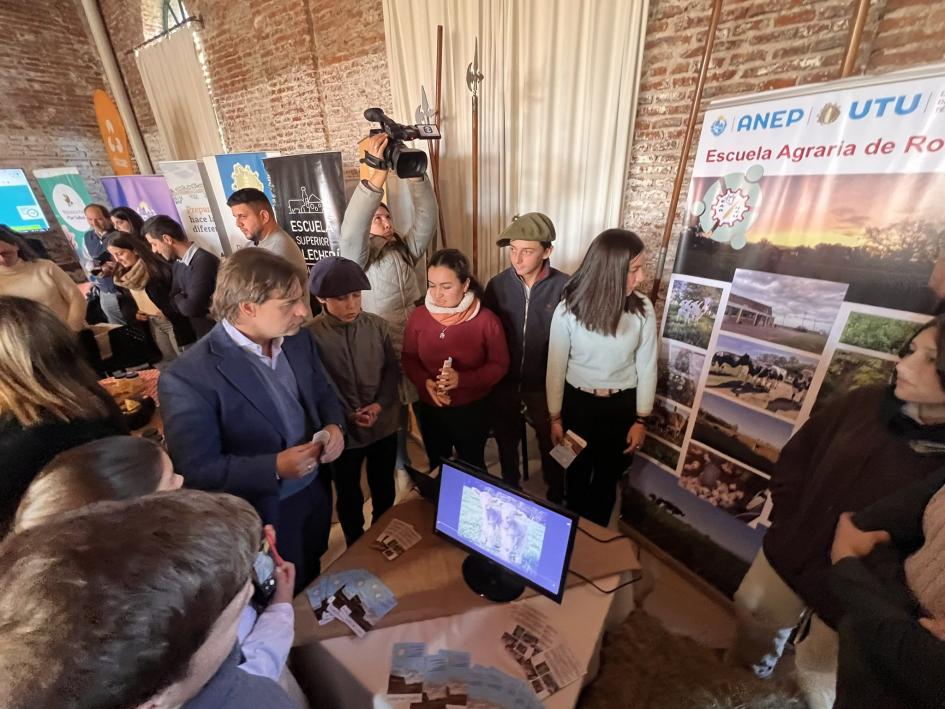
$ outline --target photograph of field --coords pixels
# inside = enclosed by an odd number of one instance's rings
[[[707,348],[713,331],[720,302],[723,292],[721,288],[703,285],[677,278],[673,281],[668,294],[666,318],[663,331],[663,337],[670,338],[703,349]]]
[[[945,249],[945,231],[941,227],[941,205],[945,203],[945,173],[894,174],[765,176],[762,180],[763,204],[747,235],[748,243],[740,250],[706,237],[693,214],[679,244],[673,272],[730,282],[738,269],[751,269],[848,284],[846,301],[916,312],[929,312],[937,300],[929,286],[935,267]],[[704,177],[693,180],[689,203],[698,202],[718,178]]]
[[[918,329],[920,324],[912,321],[896,319],[869,313],[859,312],[850,312],[840,337],[840,343],[894,355],[898,355],[902,348]]]
[[[848,288],[846,284],[751,270],[736,269],[722,323],[722,330],[817,354],[822,353]]]
[[[648,426],[648,435],[655,435],[677,446],[681,446],[684,438],[686,429],[689,419],[689,411],[675,403],[658,397],[654,403],[654,407]]]
[[[691,443],[688,448],[680,479],[679,485],[718,508],[748,524],[761,515],[768,497],[768,480],[755,472],[737,464],[702,446]]]
[[[666,340],[660,340],[658,367],[657,394],[673,400],[687,407],[692,407],[697,386],[705,361],[705,354],[693,351]]]
[[[783,446],[791,436],[792,427],[789,423],[745,407],[718,396],[707,393],[702,398],[692,438],[702,443],[765,473],[771,473]]]
[[[639,453],[651,459],[655,462],[664,465],[672,471],[676,469],[680,455],[680,451],[673,448],[657,438],[648,435]]]
[[[738,338],[720,335],[717,342],[717,348],[710,359],[706,390],[740,403],[746,403],[790,421],[796,420],[810,386],[818,360],[811,356],[798,355],[763,344]]]
[[[834,398],[859,387],[877,384],[885,384],[889,382],[895,369],[896,362],[849,351],[837,349],[832,357],[812,411],[815,413]]]

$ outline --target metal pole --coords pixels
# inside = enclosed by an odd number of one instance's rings
[[[479,155],[478,146],[479,132],[478,101],[479,87],[484,77],[480,70],[479,59],[478,41],[476,37],[474,60],[468,65],[466,78],[467,86],[472,93],[472,266],[474,274],[478,275],[478,214],[479,182],[478,178],[479,168]]]
[[[431,167],[434,192],[439,207],[438,211],[439,233],[443,248],[447,248],[444,217],[439,187],[440,141],[433,141],[431,160]],[[439,131],[440,128],[441,94],[442,62],[443,34],[443,26],[438,24],[437,29],[436,70],[434,123]]]
[[[839,78],[844,78],[852,74],[856,61],[861,41],[863,29],[866,21],[870,5],[870,0],[859,0],[854,15],[848,44],[840,71]]]
[[[81,4],[89,25],[112,94],[126,130],[133,153],[141,173],[149,174],[154,172],[147,149],[134,113],[120,72],[112,45],[110,41],[96,0],[82,0]]]
[[[651,301],[656,302],[672,231],[690,150],[694,135],[703,92],[722,8],[723,0],[714,0],[709,27],[707,31],[700,71],[691,104],[687,127],[679,160],[669,207],[666,218],[650,297]]]

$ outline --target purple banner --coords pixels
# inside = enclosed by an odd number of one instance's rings
[[[101,180],[109,201],[113,207],[125,206],[135,210],[145,220],[159,214],[167,215],[180,223],[179,214],[171,192],[164,177],[159,175],[104,176]]]

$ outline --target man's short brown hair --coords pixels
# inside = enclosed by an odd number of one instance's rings
[[[273,298],[287,298],[297,285],[304,291],[305,285],[295,267],[288,260],[260,248],[246,247],[223,261],[219,270],[211,308],[211,316],[218,321],[225,319],[234,323],[239,313],[239,305],[246,302],[261,304]]]
[[[135,707],[187,675],[191,658],[206,640],[216,620],[246,584],[260,540],[261,522],[249,503],[229,495],[188,490],[153,494],[127,501],[98,503],[7,538],[0,547],[0,704],[8,709],[43,707]]]

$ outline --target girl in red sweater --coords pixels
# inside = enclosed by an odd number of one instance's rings
[[[485,470],[484,448],[490,427],[486,398],[493,386],[505,376],[509,365],[509,356],[503,329],[497,316],[481,305],[482,288],[472,275],[468,259],[457,249],[443,249],[432,255],[428,268],[428,286],[425,303],[412,313],[406,324],[402,358],[404,372],[416,386],[420,399],[415,408],[431,469],[453,455]]]

